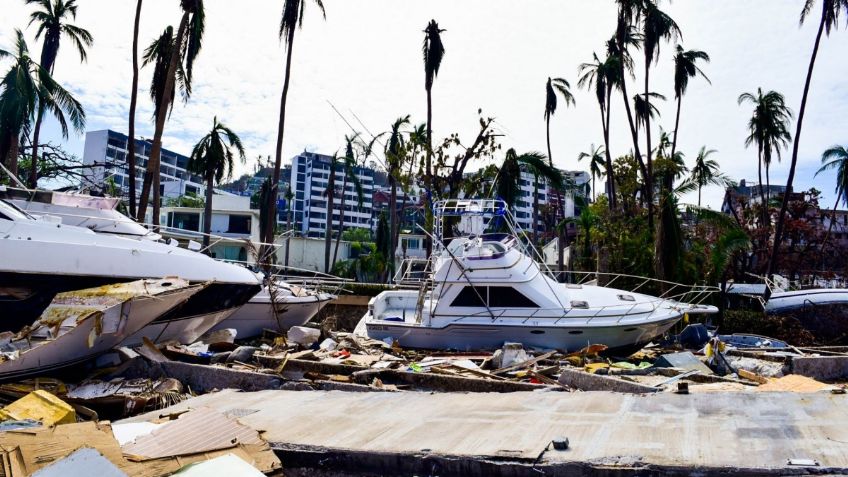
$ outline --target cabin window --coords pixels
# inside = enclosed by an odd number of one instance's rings
[[[452,302],[451,306],[460,307],[482,307],[486,306],[483,300],[487,300],[487,287],[477,287],[465,286]]]
[[[513,287],[499,287],[489,287],[489,306],[497,308],[517,307],[520,308],[538,308],[537,304]]]
[[[489,307],[498,308],[538,308],[537,304],[512,287],[495,286],[491,287],[474,287],[466,286],[460,292],[450,306],[463,307],[485,307],[487,302]]]

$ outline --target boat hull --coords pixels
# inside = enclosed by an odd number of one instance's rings
[[[637,349],[664,333],[682,318],[682,314],[671,314],[667,318],[620,326],[588,326],[584,323],[573,326],[522,326],[471,324],[449,324],[441,329],[411,324],[383,322],[369,322],[367,314],[364,320],[364,330],[369,338],[383,340],[390,338],[397,341],[404,348],[470,350],[489,350],[501,348],[505,342],[520,342],[526,347],[553,349],[569,352],[577,351],[591,344],[605,344],[610,351]]]
[[[212,330],[223,329],[227,328],[236,330],[236,337],[240,339],[253,337],[261,335],[265,329],[283,332],[294,326],[301,326],[307,323],[315,316],[331,301],[332,297],[309,296],[293,298],[277,304],[277,313],[275,314],[270,301],[258,300],[251,300],[227,318],[213,327]]]
[[[105,310],[99,321],[90,316],[72,329],[56,338],[24,351],[16,359],[0,362],[0,380],[4,381],[53,371],[89,360],[121,345],[126,339],[169,310],[183,303],[200,290],[203,286],[193,286],[154,296],[138,296]],[[89,340],[97,325],[103,330],[89,346]]]
[[[130,336],[121,344],[129,347],[141,345],[145,337],[154,343],[177,342],[184,344],[191,344],[212,328],[233,314],[238,308],[231,308],[226,310],[195,316],[174,318],[167,320],[156,320]]]

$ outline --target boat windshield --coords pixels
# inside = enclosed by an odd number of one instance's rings
[[[33,220],[33,218],[25,212],[20,209],[12,204],[3,200],[0,200],[0,219],[4,219],[14,221],[29,220]]]

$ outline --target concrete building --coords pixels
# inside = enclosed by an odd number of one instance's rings
[[[86,132],[83,160],[83,164],[96,166],[86,170],[87,187],[103,190],[110,179],[120,188],[122,198],[128,199],[129,171],[126,162],[128,136],[112,130],[100,130]],[[190,194],[202,196],[205,190],[201,177],[187,171],[188,157],[163,148],[161,152],[160,171],[160,190],[162,197],[174,197]],[[150,140],[135,139],[136,169],[136,190],[140,192],[152,144]]]
[[[215,193],[212,202],[211,232],[212,237],[210,251],[213,257],[220,259],[253,263],[256,259],[255,253],[258,246],[251,246],[245,242],[259,243],[259,210],[250,209],[250,198],[236,195]],[[199,243],[203,240],[202,232],[204,228],[204,209],[191,207],[161,207],[161,222],[163,226],[160,233],[165,237],[185,241],[190,240]]]
[[[328,221],[331,221],[331,228],[336,226],[341,213],[345,228],[370,228],[373,211],[372,205],[374,186],[374,169],[357,166],[354,171],[361,185],[363,194],[363,203],[359,204],[354,184],[348,180],[344,191],[345,197],[345,209],[340,211],[342,187],[344,182],[344,172],[342,167],[337,167],[335,174],[336,197],[330,213],[325,195],[330,173],[331,157],[317,153],[305,152],[292,159],[292,165],[290,182],[294,196],[292,207],[294,229],[307,237],[324,237]]]
[[[522,168],[519,184],[521,192],[512,212],[518,225],[529,233],[533,230],[532,224],[534,200],[535,183],[534,176]],[[560,202],[564,202],[564,209],[565,217],[573,217],[580,214],[580,208],[575,204],[574,193],[569,192],[561,194],[550,186],[544,179],[540,178],[538,186],[538,203],[540,208],[552,205],[558,209]],[[592,180],[586,171],[571,171],[561,170],[560,172],[568,178],[581,194],[586,184]],[[540,215],[537,227],[540,234],[549,232]]]

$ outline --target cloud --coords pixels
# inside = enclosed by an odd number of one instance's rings
[[[331,153],[340,148],[351,123],[357,130],[385,131],[396,117],[411,113],[414,122],[424,121],[426,110],[421,53],[422,29],[431,18],[439,20],[447,52],[433,90],[435,136],[440,137],[456,132],[468,139],[476,133],[478,108],[497,118],[504,147],[545,151],[544,82],[548,76],[565,76],[576,89],[577,65],[590,60],[593,50],[601,53],[615,23],[615,4],[611,1],[538,0],[531,3],[500,0],[401,2],[389,0],[325,0],[327,19],[323,20],[314,4],[309,0],[303,28],[296,32],[283,154],[285,161],[305,148]],[[745,126],[750,110],[735,103],[739,93],[760,87],[781,91],[797,114],[816,25],[798,26],[798,2],[707,0],[691,0],[662,4],[683,29],[683,46],[708,51],[713,61],[703,67],[713,84],[694,79],[682,105],[679,146],[690,164],[702,144],[719,151],[714,157],[730,177],[755,179],[756,152],[744,148]],[[203,48],[196,63],[194,92],[188,104],[177,103],[165,130],[165,147],[185,153],[210,127],[214,115],[242,135],[251,159],[260,154],[274,156],[285,56],[277,34],[282,2],[247,0],[236,2],[207,2],[207,29]],[[131,75],[131,42],[135,0],[80,0],[77,24],[90,29],[96,40],[87,63],[81,64],[68,44],[62,47],[56,69],[56,77],[74,91],[88,111],[90,130],[108,128],[126,131]],[[832,177],[812,178],[822,150],[844,140],[848,94],[844,79],[843,30],[823,41],[815,71],[801,143],[798,185],[832,191]],[[553,157],[558,166],[573,169],[586,167],[575,160],[579,152],[602,142],[598,111],[591,92],[576,90],[577,107],[559,109],[551,123]],[[659,106],[662,116],[659,125],[669,132],[674,124],[671,53],[674,45],[663,45],[660,61],[651,71],[651,89],[670,98]],[[140,39],[142,49],[169,24],[179,24],[178,2],[144,2]],[[614,98],[611,149],[615,155],[626,154],[632,147],[620,97]],[[7,0],[0,24],[0,44],[8,44],[14,28],[26,26],[29,6]],[[151,105],[147,90],[151,68],[144,68],[141,74],[137,134],[152,137]],[[772,182],[785,181],[790,153],[772,169]],[[721,189],[704,190],[704,201],[715,208],[721,203]],[[631,95],[641,90],[643,60],[637,56],[637,82],[628,83]],[[81,154],[82,140],[72,137],[68,145]],[[34,51],[40,50],[31,28],[26,31]],[[329,104],[336,105],[344,120]]]

